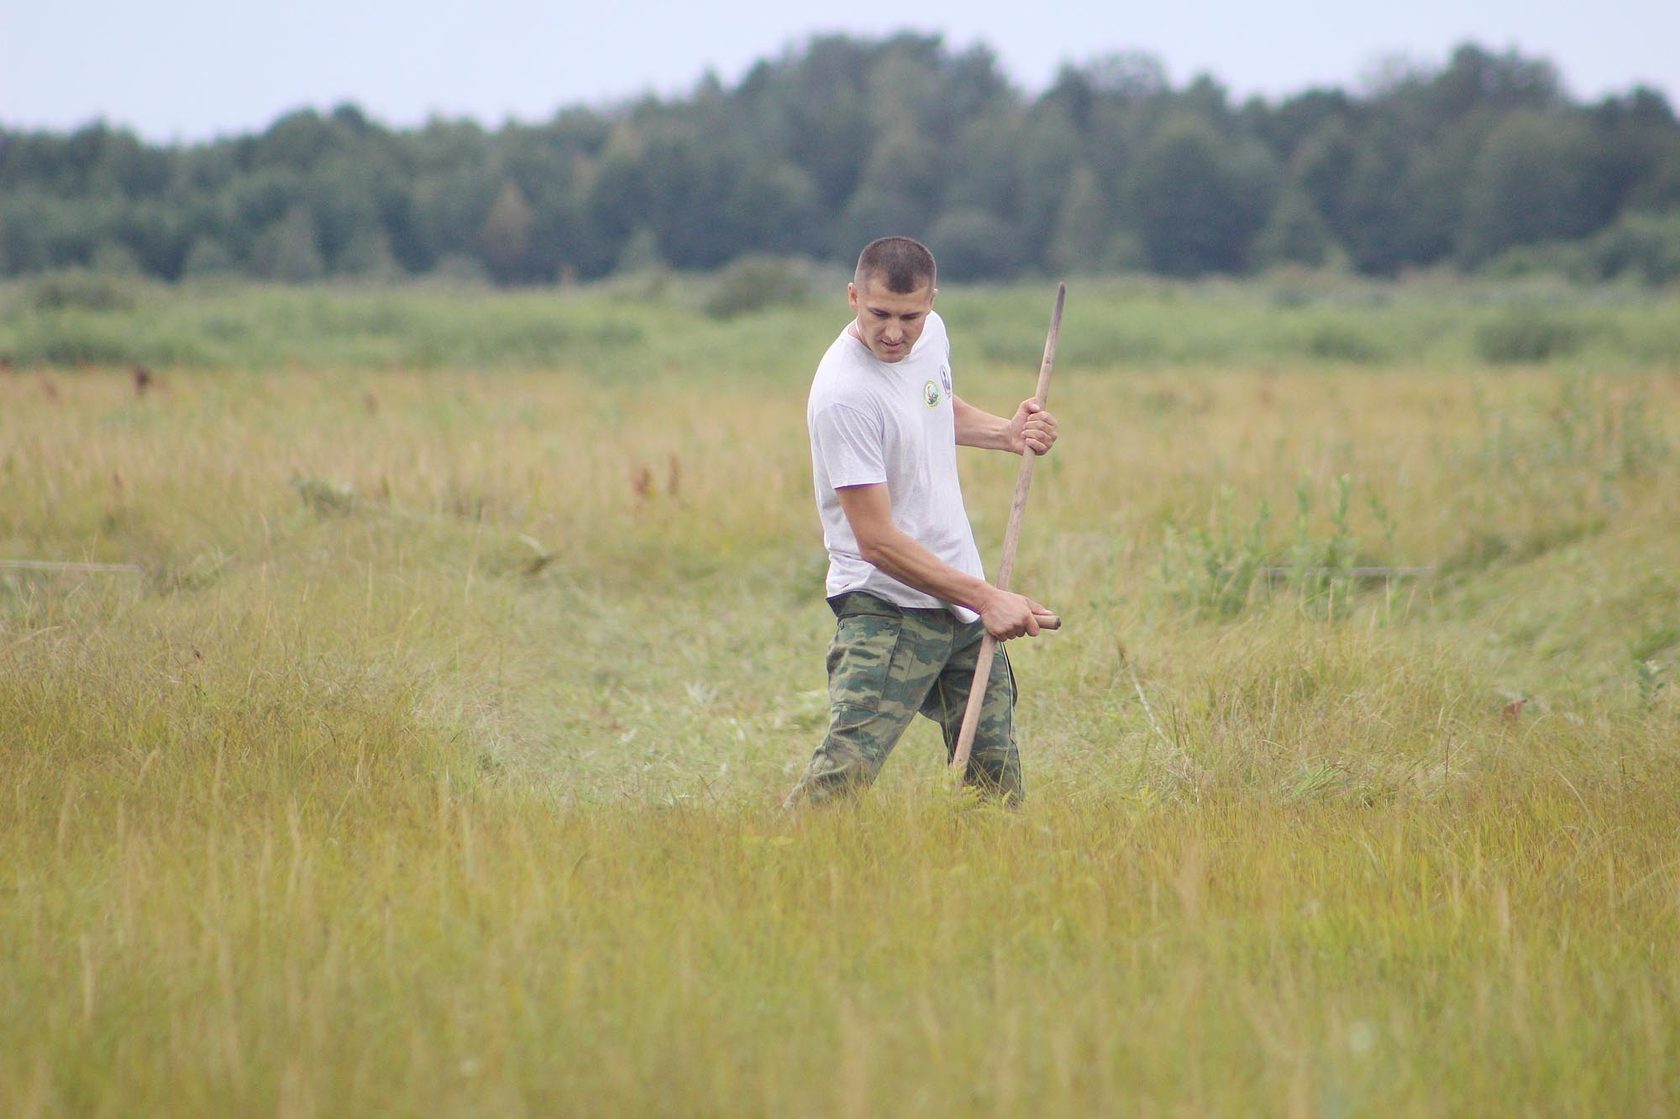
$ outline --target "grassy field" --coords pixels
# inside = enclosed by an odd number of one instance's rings
[[[1038,472],[1015,581],[1066,617],[1063,633],[1013,645],[1030,801],[1018,814],[967,803],[949,790],[931,724],[907,735],[872,795],[851,808],[785,817],[776,808],[824,727],[827,614],[802,415],[810,368],[845,316],[839,299],[723,318],[664,282],[559,294],[104,289],[87,279],[0,289],[0,559],[135,564],[133,572],[0,569],[0,1111],[9,1116],[250,1115],[1652,1115],[1680,1110],[1680,687],[1680,318],[1654,296],[1489,289],[1073,285],[1053,401],[1064,439]],[[998,411],[1030,392],[1051,293],[1024,289],[942,295],[958,346],[958,392]],[[997,556],[1016,462],[970,454],[964,481],[984,554]]]

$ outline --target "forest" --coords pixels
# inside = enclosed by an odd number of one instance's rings
[[[588,280],[649,267],[706,272],[747,256],[846,261],[867,238],[891,231],[921,236],[935,247],[947,278],[980,282],[1046,274],[1244,275],[1290,267],[1385,277],[1426,269],[1509,275],[1541,270],[1588,283],[1610,279],[1660,286],[1680,277],[1680,124],[1663,95],[1643,86],[1587,104],[1573,98],[1551,62],[1465,43],[1440,67],[1393,66],[1358,89],[1313,88],[1279,99],[1235,100],[1212,75],[1174,86],[1152,56],[1125,53],[1065,66],[1042,94],[1024,94],[984,46],[954,52],[937,36],[902,34],[878,40],[820,36],[755,65],[733,86],[708,76],[684,96],[562,108],[543,123],[434,119],[418,129],[387,128],[352,104],[285,114],[262,132],[194,144],[154,144],[98,121],[67,134],[0,130],[0,278],[77,268],[171,280],[223,276],[301,283],[338,277],[377,281],[431,275],[514,286]]]

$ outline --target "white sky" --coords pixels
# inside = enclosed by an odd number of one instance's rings
[[[410,127],[435,114],[472,117],[494,127],[509,117],[542,121],[561,106],[619,101],[643,92],[684,94],[708,68],[731,84],[753,63],[825,31],[875,37],[906,29],[941,33],[953,50],[985,42],[1013,81],[1029,93],[1043,89],[1059,65],[1126,49],[1158,55],[1175,85],[1209,72],[1240,96],[1282,96],[1317,84],[1356,88],[1381,60],[1398,55],[1438,67],[1461,41],[1552,60],[1574,96],[1590,99],[1650,84],[1680,109],[1680,0],[1387,0],[1381,4],[1211,0],[1058,4],[995,0],[931,0],[892,7],[802,5],[788,0],[718,0],[710,5],[639,0],[585,4],[531,0],[296,0],[289,4],[244,4],[236,0],[0,0],[0,125],[65,130],[100,117],[154,140],[194,141],[261,129],[284,111],[353,101],[384,124]]]

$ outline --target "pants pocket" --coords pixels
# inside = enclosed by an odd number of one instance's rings
[[[895,617],[861,614],[840,618],[827,658],[830,701],[835,710],[846,707],[866,712],[878,712],[888,682],[892,664],[902,630],[902,619]]]

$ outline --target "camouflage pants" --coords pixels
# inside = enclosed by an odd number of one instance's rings
[[[839,623],[828,656],[831,723],[799,783],[786,800],[791,807],[802,797],[819,804],[865,787],[873,781],[898,740],[918,712],[941,724],[948,759],[954,754],[985,628],[979,623],[962,623],[944,609],[903,609],[866,594],[851,593],[833,600]],[[1005,651],[998,646],[964,782],[985,793],[1018,803],[1024,795],[1013,721],[1016,688]]]

